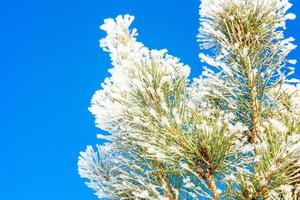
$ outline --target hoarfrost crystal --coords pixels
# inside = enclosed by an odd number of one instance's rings
[[[286,20],[292,20],[297,17],[288,11],[292,4],[287,0],[202,0],[199,8],[200,24],[198,39],[200,47],[206,51],[199,54],[200,61],[206,64],[200,77],[189,80],[190,67],[184,64],[177,58],[168,54],[167,49],[151,50],[137,40],[138,30],[131,27],[135,17],[128,15],[120,15],[113,19],[106,19],[100,28],[106,32],[106,36],[100,40],[100,47],[110,55],[112,67],[109,71],[110,77],[106,78],[92,98],[89,110],[95,117],[96,126],[109,133],[101,133],[96,136],[105,144],[97,145],[95,149],[89,146],[79,155],[78,168],[79,175],[86,179],[86,183],[100,199],[134,199],[157,200],[198,199],[300,199],[300,88],[299,79],[290,76],[294,74],[297,59],[289,58],[289,54],[296,46],[293,37],[285,38]]]

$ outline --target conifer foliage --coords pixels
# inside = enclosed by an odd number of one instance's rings
[[[96,126],[110,134],[96,136],[104,143],[95,147],[88,146],[86,151],[80,153],[78,167],[80,176],[87,180],[86,184],[94,190],[99,199],[134,199],[157,200],[202,199],[239,199],[244,200],[273,199],[300,200],[300,81],[292,77],[296,60],[288,59],[288,55],[295,47],[293,37],[285,38],[284,33],[286,20],[295,20],[295,15],[287,12],[292,5],[288,0],[202,0],[200,4],[200,23],[198,39],[200,46],[207,54],[200,53],[200,60],[208,66],[203,67],[203,73],[199,78],[189,79],[190,67],[180,63],[179,59],[168,54],[167,50],[150,50],[137,40],[137,30],[130,27],[135,17],[129,15],[119,16],[114,19],[106,19],[101,27],[107,34],[100,42],[100,48],[109,53],[113,67],[109,71],[111,75],[102,82],[101,88],[94,95],[89,109],[96,119]]]

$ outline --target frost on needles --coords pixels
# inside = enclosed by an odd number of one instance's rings
[[[86,183],[100,199],[134,199],[157,200],[198,199],[243,199],[247,200],[272,199],[300,199],[300,81],[292,77],[296,60],[287,58],[288,54],[296,47],[293,43],[294,38],[285,38],[284,33],[286,20],[295,19],[295,15],[287,12],[291,6],[288,0],[202,0],[200,6],[200,25],[198,39],[201,48],[210,51],[208,55],[200,53],[200,59],[206,64],[200,77],[189,80],[190,66],[180,63],[179,59],[168,54],[167,50],[151,50],[136,40],[137,30],[129,27],[135,18],[129,15],[119,16],[114,19],[106,19],[101,28],[107,33],[106,37],[100,40],[100,47],[109,53],[113,67],[109,71],[111,75],[105,79],[100,90],[95,93],[89,110],[95,115],[97,127],[109,133],[109,135],[97,135],[105,143],[94,148],[88,146],[85,152],[80,153],[78,167],[80,176],[87,179]]]

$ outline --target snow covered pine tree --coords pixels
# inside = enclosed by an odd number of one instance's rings
[[[100,41],[100,46],[110,54],[113,67],[109,70],[111,76],[105,79],[101,89],[93,95],[90,111],[95,115],[97,127],[111,134],[97,136],[105,142],[94,149],[89,145],[85,152],[80,153],[78,167],[80,176],[87,179],[87,185],[94,190],[100,199],[135,199],[158,200],[193,199],[243,199],[247,200],[270,199],[300,199],[300,81],[291,77],[297,60],[288,60],[286,55],[297,46],[292,44],[294,38],[284,38],[285,21],[294,19],[295,15],[287,12],[291,5],[288,0],[202,0],[200,6],[200,25],[198,39],[202,49],[211,50],[209,55],[200,54],[200,59],[211,67],[204,67],[202,75],[192,81],[188,80],[190,68],[163,50],[150,50],[136,40],[137,29],[129,29],[134,17],[129,15],[119,16],[115,19],[107,19],[101,27],[108,35]]]

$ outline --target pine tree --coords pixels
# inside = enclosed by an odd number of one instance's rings
[[[270,199],[300,199],[300,81],[291,77],[297,60],[290,60],[286,57],[296,47],[293,43],[294,39],[284,37],[285,21],[294,19],[295,15],[287,11],[293,5],[287,0],[202,0],[200,6],[200,25],[198,39],[200,46],[206,54],[200,53],[200,60],[209,66],[204,68],[201,77],[189,80],[190,67],[179,62],[179,59],[168,54],[166,50],[150,50],[136,40],[137,30],[129,28],[135,17],[129,15],[119,16],[114,19],[106,19],[101,28],[107,33],[106,37],[100,40],[100,47],[109,53],[113,67],[109,71],[111,76],[105,79],[101,89],[93,96],[90,111],[95,115],[97,127],[110,134],[96,136],[105,142],[94,149],[89,145],[85,152],[80,153],[78,165],[80,176],[87,179],[87,185],[94,190],[100,199],[127,199],[164,200],[187,199],[243,199],[247,200]]]

